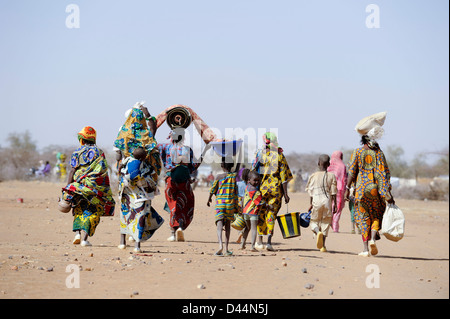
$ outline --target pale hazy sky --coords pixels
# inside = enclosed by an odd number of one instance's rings
[[[6,137],[9,133],[29,131],[40,149],[51,144],[70,145],[76,143],[76,133],[85,125],[93,126],[98,132],[98,144],[104,148],[111,147],[124,118],[123,113],[137,101],[145,100],[150,112],[155,115],[174,103],[189,105],[212,127],[224,132],[226,128],[278,129],[280,145],[289,153],[294,151],[330,153],[342,147],[353,148],[359,145],[359,137],[353,128],[362,117],[386,110],[385,134],[380,145],[401,145],[409,159],[419,152],[439,150],[449,145],[449,2],[444,0],[420,1],[305,0],[277,1],[252,0],[94,1],[81,0],[13,1],[1,0],[0,5],[0,106],[1,110],[0,145],[7,146]],[[73,3],[80,9],[80,28],[68,28],[66,6]],[[379,28],[367,28],[366,19],[373,12],[365,12],[371,2],[379,7]],[[157,135],[158,141],[165,141],[168,130],[166,124]]]

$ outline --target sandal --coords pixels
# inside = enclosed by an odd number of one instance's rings
[[[369,257],[370,256],[368,251],[365,251],[361,252],[357,255],[360,256],[365,257]]]
[[[371,255],[376,255],[378,254],[378,250],[374,240],[370,240],[369,242],[370,252]]]
[[[76,234],[74,240],[73,239],[73,244],[78,245],[76,244],[80,244],[81,240],[81,236],[80,234]]]
[[[176,235],[176,241],[180,242],[184,242],[185,241],[184,237],[184,233],[183,232],[179,227],[176,231],[175,237]]]
[[[323,247],[323,241],[324,237],[323,233],[319,231],[317,235],[317,239],[316,244],[318,249],[324,248]]]

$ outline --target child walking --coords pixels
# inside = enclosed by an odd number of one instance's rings
[[[237,176],[237,183],[236,181],[238,196],[238,210],[235,214],[235,219],[234,223],[242,218],[243,203],[245,194],[245,190],[247,186],[248,181],[248,177],[250,170],[246,168],[242,168],[239,172]],[[239,234],[236,243],[240,244],[245,230],[245,225],[243,229],[239,230]],[[233,223],[231,225],[233,228]]]
[[[262,194],[259,189],[261,179],[259,174],[255,170],[251,170],[248,175],[248,181],[247,186],[245,190],[243,205],[243,217],[246,222],[246,226],[243,233],[243,240],[240,249],[245,249],[246,240],[251,229],[251,251],[255,252],[259,251],[255,248],[257,233],[257,228],[260,216],[259,215],[260,208],[264,203],[262,196]]]
[[[326,171],[330,163],[330,157],[323,153],[319,158],[318,164],[319,170],[310,176],[307,183],[306,190],[310,196],[310,206],[311,216],[310,225],[312,230],[316,236],[316,240],[317,248],[322,252],[327,252],[325,241],[332,222],[332,218],[336,208],[336,203],[337,183],[335,175]]]
[[[217,256],[228,256],[233,254],[229,251],[228,246],[230,235],[230,227],[231,223],[234,219],[235,212],[237,212],[238,202],[236,179],[239,163],[235,172],[231,172],[234,163],[227,160],[223,160],[221,166],[224,172],[216,177],[210,190],[210,195],[208,199],[207,206],[209,207],[212,200],[212,196],[216,195],[216,203],[215,207],[216,213],[215,218],[215,222],[217,226],[217,233],[219,245],[219,250],[214,254]],[[222,238],[222,230],[225,229],[225,242]]]

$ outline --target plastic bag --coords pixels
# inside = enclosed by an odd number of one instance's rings
[[[403,213],[398,206],[389,203],[383,216],[381,232],[387,239],[394,241],[398,241],[403,238],[404,234],[405,224],[405,218]]]

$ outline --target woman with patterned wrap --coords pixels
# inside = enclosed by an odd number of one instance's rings
[[[108,173],[108,166],[103,151],[96,146],[96,132],[93,127],[86,126],[78,134],[78,138],[81,145],[71,156],[71,170],[68,177],[68,185],[63,189],[62,200],[73,208],[73,230],[76,234],[73,244],[81,244],[83,246],[91,246],[87,238],[93,236],[101,216],[113,216],[115,203],[112,195]]]
[[[286,204],[290,201],[287,187],[288,183],[293,177],[282,149],[278,147],[277,137],[274,133],[268,132],[263,135],[263,139],[265,143],[265,148],[258,151],[255,159],[252,165],[252,169],[256,170],[261,176],[260,190],[264,201],[267,205],[261,208],[260,214],[264,217],[264,223],[258,226],[258,241],[256,248],[263,249],[262,238],[263,235],[268,235],[266,250],[273,250],[271,240],[273,236],[274,227],[277,214],[281,207],[283,196]]]
[[[121,233],[121,239],[118,249],[126,249],[126,236],[135,242],[134,252],[141,252],[141,243],[151,238],[156,230],[160,228],[164,221],[152,206],[152,200],[157,192],[158,177],[161,171],[161,161],[155,138],[154,140],[155,121],[141,101],[136,104],[127,114],[127,119],[121,128],[114,144],[117,154],[119,177],[119,196],[121,203],[120,225]]]
[[[374,124],[366,130],[355,129],[361,134],[361,143],[363,146],[354,150],[348,165],[349,169],[345,195],[345,199],[349,201],[350,189],[351,184],[355,182],[355,201],[354,205],[356,222],[362,234],[363,246],[363,251],[358,255],[366,257],[370,255],[376,255],[379,251],[374,241],[380,238],[378,231],[380,230],[383,216],[386,206],[386,201],[389,203],[395,203],[391,193],[390,172],[384,154],[376,141],[383,133],[381,126],[384,122],[384,117],[382,122]]]

